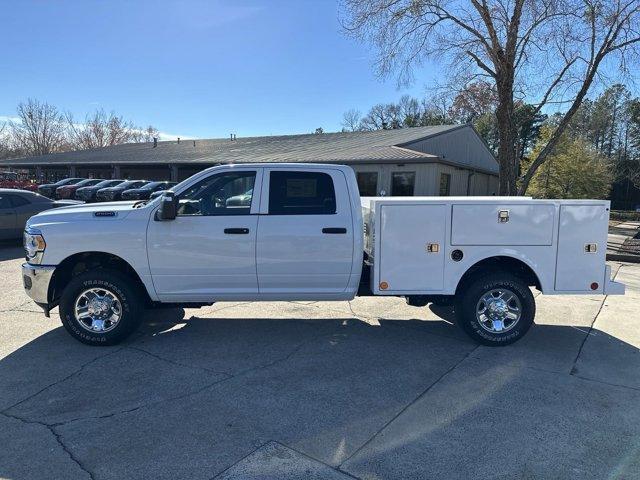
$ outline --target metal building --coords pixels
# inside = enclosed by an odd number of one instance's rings
[[[2,160],[0,166],[27,169],[38,179],[51,180],[68,176],[111,178],[167,179],[181,180],[207,167],[225,163],[271,162],[307,162],[348,164],[355,170],[362,195],[490,195],[498,193],[498,165],[492,153],[477,132],[470,125],[443,125],[392,130],[237,138],[185,140],[127,144],[95,149]]]

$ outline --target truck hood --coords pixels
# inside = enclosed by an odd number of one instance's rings
[[[124,218],[132,212],[135,201],[128,202],[112,202],[96,204],[82,204],[65,206],[49,210],[44,211],[33,216],[27,221],[27,227],[36,227],[39,225],[54,223],[61,223],[81,221],[112,221]]]

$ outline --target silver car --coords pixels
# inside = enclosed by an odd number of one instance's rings
[[[8,189],[0,189],[0,240],[13,239],[21,238],[25,227],[26,221],[32,216],[42,211],[59,207],[79,204],[84,202],[68,200],[53,200],[34,192],[24,190]]]

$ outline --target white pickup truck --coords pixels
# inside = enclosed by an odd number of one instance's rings
[[[610,202],[597,200],[536,200],[513,197],[360,197],[354,172],[347,166],[300,164],[252,164],[213,167],[190,177],[159,198],[149,202],[118,202],[67,207],[41,213],[29,219],[25,233],[26,262],[22,268],[25,291],[47,313],[58,304],[63,325],[73,337],[89,345],[117,344],[135,330],[141,321],[143,309],[166,306],[200,306],[218,301],[328,300],[345,301],[360,295],[399,296],[418,308],[439,301],[453,304],[461,327],[475,340],[486,345],[506,345],[522,337],[533,323],[536,307],[530,286],[546,294],[624,294],[624,285],[610,280],[610,268],[604,265]]]

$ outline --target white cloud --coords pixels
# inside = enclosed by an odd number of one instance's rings
[[[159,134],[159,140],[162,141],[166,141],[177,140],[178,137],[182,140],[192,140],[197,138],[193,137],[184,135],[178,135],[160,131]]]

